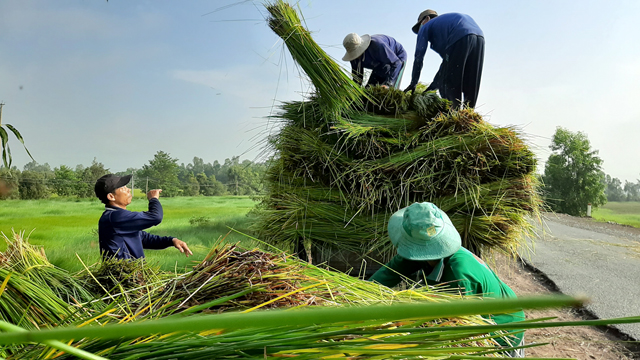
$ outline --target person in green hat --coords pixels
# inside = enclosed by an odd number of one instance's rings
[[[422,270],[427,284],[432,286],[442,284],[463,294],[476,295],[491,298],[516,298],[515,294],[487,265],[484,261],[462,246],[460,235],[445,212],[432,203],[425,202],[413,204],[398,211],[391,216],[388,225],[388,231],[391,242],[397,250],[397,255],[368,279],[388,287],[394,287],[406,277],[411,277]],[[488,316],[498,324],[501,324],[525,320],[524,311],[513,313]],[[503,346],[509,347],[524,345],[524,332],[520,331],[506,338],[496,339]],[[524,348],[506,352],[511,357],[524,357]]]

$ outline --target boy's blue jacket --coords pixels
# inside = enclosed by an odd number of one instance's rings
[[[149,209],[145,212],[133,212],[120,208],[107,205],[99,221],[99,242],[101,254],[105,258],[128,259],[144,258],[144,253],[143,249],[162,249],[173,246],[173,236],[164,237],[150,234],[142,230],[158,225],[162,221],[163,215],[162,207],[158,199],[152,198],[149,202]]]

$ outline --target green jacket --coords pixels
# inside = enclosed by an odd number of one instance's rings
[[[462,248],[451,256],[440,260],[439,264],[434,267],[430,266],[427,261],[420,261],[410,260],[397,255],[383,267],[373,274],[370,280],[388,287],[394,287],[405,277],[410,277],[422,269],[428,285],[437,285],[444,284],[450,288],[457,289],[462,294],[471,294],[494,298],[516,298],[516,294],[481,260],[465,248]],[[493,315],[489,315],[497,324],[501,324],[525,320],[525,316],[523,310],[515,313]],[[518,345],[524,336],[523,332],[515,335],[513,346]],[[507,345],[501,339],[497,339],[500,344]]]

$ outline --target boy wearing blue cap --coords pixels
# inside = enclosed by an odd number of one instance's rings
[[[390,288],[401,282],[404,277],[408,277],[422,270],[428,285],[446,284],[450,288],[456,289],[462,294],[470,294],[493,298],[516,298],[515,294],[480,258],[461,246],[461,238],[448,216],[434,204],[427,202],[413,204],[394,213],[388,222],[388,232],[392,243],[397,249],[397,255],[368,279]],[[497,324],[501,324],[525,320],[524,312],[520,311],[515,313],[494,315],[490,316]],[[511,335],[512,341],[511,345],[500,339],[496,340],[502,345],[510,347],[524,345],[524,332]],[[512,357],[524,357],[524,348],[507,352]]]

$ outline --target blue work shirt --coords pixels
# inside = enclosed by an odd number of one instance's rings
[[[358,84],[362,84],[363,69],[372,69],[371,78],[375,80],[373,85],[382,85],[393,86],[400,73],[403,65],[407,58],[407,54],[402,45],[393,38],[385,35],[377,34],[371,36],[371,41],[369,46],[365,51],[362,56],[354,60],[350,61],[352,69],[353,78]]]
[[[142,230],[152,227],[161,223],[163,216],[163,209],[158,199],[152,198],[149,202],[149,209],[145,212],[133,212],[117,207],[107,205],[99,221],[99,240],[100,250],[103,257],[108,258],[114,257],[118,259],[135,259],[144,257],[144,253],[143,249],[162,249],[173,246],[173,237],[164,237],[150,234]]]
[[[412,80],[411,84],[414,85],[418,83],[423,65],[424,57],[428,48],[428,44],[431,43],[431,48],[444,59],[446,51],[453,44],[465,36],[470,35],[474,35],[483,36],[483,32],[473,19],[469,15],[458,13],[445,13],[434,18],[428,21],[425,25],[421,26],[417,38],[417,42],[414,62],[412,74]]]

